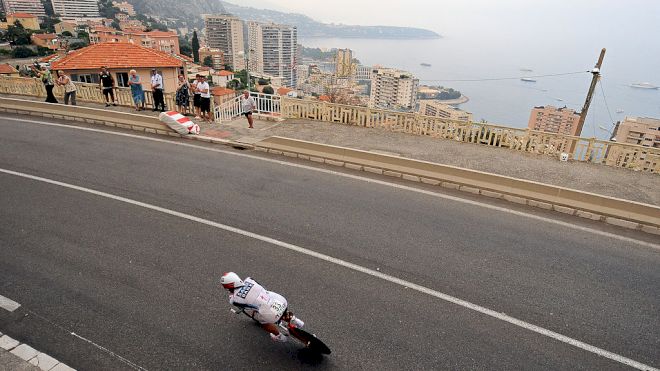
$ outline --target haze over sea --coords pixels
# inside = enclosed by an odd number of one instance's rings
[[[440,39],[421,40],[316,39],[312,38],[300,39],[300,43],[309,47],[336,48],[350,48],[362,64],[394,67],[413,72],[426,85],[441,85],[458,89],[471,99],[460,107],[473,113],[476,121],[483,119],[493,123],[516,127],[526,127],[531,108],[540,105],[566,106],[579,111],[583,105],[592,75],[586,72],[595,66],[601,47],[607,49],[602,69],[602,89],[598,85],[582,136],[610,137],[608,133],[598,127],[612,128],[612,123],[627,116],[643,116],[660,118],[660,91],[630,88],[630,83],[645,82],[660,86],[660,23],[656,20],[660,13],[660,1],[617,1],[607,1],[606,7],[592,1],[571,6],[571,12],[560,7],[550,8],[542,15],[516,12],[514,8],[491,17],[475,8],[474,18],[468,19],[459,27],[454,26],[442,31],[442,25],[433,28],[444,36]],[[538,77],[536,83],[519,81],[519,77],[573,72],[586,71],[582,74],[554,77]],[[517,77],[510,80],[468,82],[454,80],[500,78]],[[419,63],[430,63],[432,67],[423,67]],[[520,69],[532,69],[534,72],[524,72]]]

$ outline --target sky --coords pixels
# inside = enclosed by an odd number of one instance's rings
[[[582,24],[577,29],[592,26],[595,31],[611,31],[621,22],[631,22],[654,28],[660,35],[660,24],[657,20],[660,16],[660,0],[450,0],[331,0],[228,0],[240,5],[302,13],[322,22],[364,25],[385,25],[419,27],[429,29],[444,35],[449,35],[461,32],[467,28],[484,26],[510,29],[514,32],[532,26],[563,32],[569,31],[578,23]]]

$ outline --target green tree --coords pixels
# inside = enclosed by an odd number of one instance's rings
[[[202,65],[208,67],[213,67],[213,58],[210,56],[206,56],[203,61]]]
[[[20,46],[13,49],[12,53],[12,57],[15,58],[26,58],[36,56],[36,53],[31,49],[25,46]]]
[[[65,31],[61,33],[61,36],[68,37],[73,37],[73,34],[72,33],[68,31]]]
[[[8,27],[6,38],[10,41],[15,45],[29,45],[31,42],[30,38],[31,34],[30,31],[26,30],[19,21],[15,21],[14,25]]]
[[[275,92],[273,87],[269,85],[267,86],[266,86],[262,89],[262,93],[267,94],[274,94]]]
[[[111,26],[113,28],[117,30],[121,30],[121,28],[118,19],[117,21],[116,19],[112,21]]]
[[[59,23],[60,19],[56,17],[52,16],[47,16],[49,17],[44,18],[43,22],[40,23],[40,29],[46,32],[47,33],[54,33],[55,31],[55,24]]]
[[[200,46],[198,38],[197,33],[195,30],[193,33],[192,43],[191,41],[192,46],[193,58],[195,63],[199,63],[199,52]]]
[[[55,15],[51,0],[41,0],[41,2],[44,8],[45,12],[48,17],[52,17]]]
[[[70,44],[69,47],[71,50],[75,50],[88,46],[88,44],[84,42],[74,42]]]
[[[193,56],[192,47],[190,42],[187,37],[179,37],[179,46],[181,54],[191,57]]]
[[[83,31],[79,31],[77,34],[77,37],[80,39],[82,39],[89,43],[89,34],[87,32]]]
[[[112,4],[112,0],[100,0],[98,3],[99,11],[100,15],[105,18],[112,19],[116,19],[116,15],[121,11]]]
[[[266,85],[270,84],[270,80],[268,79],[259,78],[258,80],[258,84],[261,85]]]

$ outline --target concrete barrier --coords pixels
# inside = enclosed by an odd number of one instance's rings
[[[660,207],[567,188],[440,164],[322,144],[280,137],[271,137],[253,144],[258,150],[325,163],[338,166],[392,176],[428,184],[434,184],[522,204],[539,207],[595,220],[601,220],[612,224],[623,225],[636,229],[643,229],[652,232],[660,227]],[[618,221],[633,221],[635,226]]]
[[[6,112],[13,113],[34,115],[43,117],[65,119],[88,123],[106,125],[141,131],[164,134],[175,133],[172,129],[163,124],[155,117],[116,111],[107,110],[78,106],[74,106],[0,97],[0,110]]]

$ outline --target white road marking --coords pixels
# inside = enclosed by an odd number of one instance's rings
[[[133,368],[137,370],[142,370],[146,371],[146,369],[117,354],[102,346],[97,344],[92,341],[81,336],[73,332],[69,333],[75,337],[82,340],[99,349],[102,351],[107,353],[123,362]]]
[[[268,243],[277,246],[359,272],[420,292],[514,325],[587,351],[629,366],[642,370],[660,371],[653,367],[580,341],[558,333],[504,314],[411,282],[368,268],[346,261],[272,238],[227,225],[169,209],[127,198],[83,187],[54,180],[0,168],[0,172],[7,174],[55,185],[134,205],[216,228]]]
[[[2,118],[2,120],[24,122],[47,126],[60,127],[70,129],[94,132],[168,144],[214,152],[268,162],[290,167],[303,169],[366,182],[422,194],[489,209],[548,223],[617,240],[631,243],[650,248],[660,250],[660,245],[653,243],[599,230],[529,213],[514,210],[481,202],[444,194],[437,192],[365,177],[326,169],[256,156],[248,154],[197,145],[170,140],[92,128],[32,120],[11,118]]]
[[[8,298],[1,295],[0,296],[0,308],[2,308],[10,312],[12,312],[21,306],[20,304]]]

